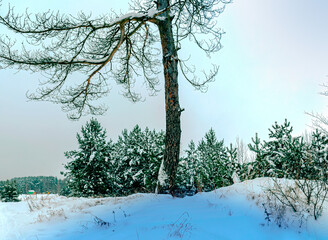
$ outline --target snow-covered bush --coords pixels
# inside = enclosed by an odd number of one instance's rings
[[[281,209],[286,208],[290,211],[300,219],[306,218],[309,216],[313,216],[316,221],[321,215],[323,208],[323,204],[327,198],[328,190],[327,184],[320,180],[280,180],[273,178],[274,185],[266,191],[269,193],[272,215],[280,217]],[[271,204],[274,200],[275,204]]]
[[[0,193],[1,201],[4,202],[17,202],[19,201],[18,197],[19,195],[17,191],[17,187],[15,182],[11,182],[7,181],[6,182],[2,188]]]
[[[59,209],[48,209],[47,211],[39,213],[36,219],[36,222],[47,222],[56,219],[67,219],[65,212],[63,208]]]

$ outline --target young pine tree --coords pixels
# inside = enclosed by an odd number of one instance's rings
[[[253,144],[248,144],[249,150],[255,153],[255,161],[248,164],[248,174],[250,179],[261,177],[268,176],[273,169],[272,164],[270,164],[270,163],[266,157],[266,153],[264,151],[264,147],[262,142],[261,144],[261,139],[259,138],[257,132],[254,139],[253,137],[252,140]]]
[[[249,144],[250,150],[256,153],[256,161],[250,164],[253,168],[254,177],[261,177],[266,176],[284,178],[288,178],[299,179],[306,178],[309,166],[308,155],[308,146],[304,141],[302,137],[292,137],[292,133],[293,129],[290,123],[286,120],[281,126],[276,122],[269,131],[269,139],[262,144],[256,133],[256,138],[252,138],[253,144]]]
[[[288,148],[288,146],[292,140],[291,134],[293,130],[293,128],[287,120],[286,118],[284,122],[281,126],[276,122],[272,125],[272,129],[269,129],[269,141],[264,143],[264,149],[263,147],[264,154],[271,166],[271,170],[269,171],[270,175],[278,177],[286,177],[286,171],[288,163],[284,160],[285,156],[284,153]]]
[[[19,202],[17,189],[16,182],[10,182],[7,180],[0,193],[1,193],[1,201],[6,202]]]
[[[317,129],[312,133],[312,134],[309,153],[309,165],[308,178],[311,179],[318,179],[322,180],[326,182],[328,181],[328,136]]]
[[[161,164],[164,159],[165,141],[165,132],[162,131],[158,132],[154,131],[156,130],[150,131],[147,127],[144,132],[145,138],[146,153],[148,160],[148,162],[144,168],[145,176],[144,182],[146,190],[152,192],[156,189],[158,183],[158,179],[159,169]]]
[[[272,176],[297,179],[301,179],[306,177],[304,171],[306,167],[307,157],[307,146],[302,137],[292,137],[291,132],[292,134],[293,128],[285,118],[285,122],[281,125],[275,123],[269,131],[269,141],[264,144],[264,148],[265,154],[269,162],[273,163],[274,169]]]
[[[194,142],[192,140],[188,146],[189,150],[186,150],[186,157],[180,159],[177,175],[177,185],[181,188],[187,188],[185,189],[189,191],[191,190],[195,191],[199,188],[201,183],[200,176],[200,162],[199,153]]]
[[[114,162],[115,166],[115,189],[117,194],[121,195],[121,194],[125,195],[137,192],[154,192],[156,185],[158,176],[159,168],[163,158],[165,144],[164,142],[165,136],[163,131],[157,133],[154,131],[150,131],[147,127],[144,132],[137,124],[131,132],[129,132],[125,129],[115,145],[115,158]]]
[[[201,183],[202,181],[204,191],[208,191],[213,190],[220,187],[225,186],[231,185],[233,182],[232,178],[231,163],[228,158],[226,150],[223,140],[219,142],[216,137],[213,129],[210,129],[208,133],[206,133],[204,139],[202,139],[198,146],[198,149],[200,157],[200,165],[201,163],[200,172],[201,170],[200,179]]]
[[[69,179],[68,184],[74,196],[89,196],[110,194],[112,191],[111,158],[112,143],[106,141],[106,131],[101,126],[99,122],[95,119],[91,119],[81,130],[81,134],[77,134],[77,138],[79,145],[79,149],[74,151],[69,151],[65,153],[66,158],[72,160],[65,165],[67,171],[64,175]]]
[[[244,170],[242,167],[241,161],[237,158],[238,156],[238,152],[237,148],[233,147],[233,146],[231,143],[226,149],[228,160],[229,160],[228,165],[231,168],[229,169],[228,167],[228,172],[231,172],[232,174],[231,178],[232,176],[233,183],[237,183],[241,181],[241,179],[242,179],[246,178],[243,176],[245,175]]]

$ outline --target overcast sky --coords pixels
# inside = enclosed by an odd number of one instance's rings
[[[200,70],[210,66],[211,61],[221,66],[215,82],[210,84],[207,93],[197,92],[180,76],[180,106],[186,110],[182,113],[182,149],[186,148],[191,139],[198,142],[212,126],[219,139],[224,139],[226,144],[235,141],[237,135],[247,143],[258,131],[260,138],[267,138],[269,127],[276,121],[282,123],[286,117],[294,126],[295,134],[301,134],[312,119],[303,113],[307,111],[327,112],[327,98],[318,94],[322,89],[319,85],[328,82],[328,0],[307,1],[303,0],[236,0],[228,6],[217,23],[227,32],[222,39],[223,49],[208,59],[190,44],[182,46],[181,55],[192,56],[190,62]],[[0,69],[0,180],[14,177],[47,175],[60,176],[59,172],[63,170],[63,164],[67,162],[64,156],[65,151],[77,149],[76,134],[91,116],[84,117],[77,121],[68,120],[65,113],[61,111],[61,106],[43,102],[29,102],[25,96],[26,91],[34,91],[43,75]],[[145,101],[133,104],[120,95],[121,89],[109,78],[112,89],[110,95],[104,99],[109,108],[106,114],[97,118],[107,130],[108,136],[115,140],[124,128],[131,129],[138,123],[142,128],[147,127],[159,130],[165,128],[164,96],[162,91],[155,97],[151,97],[144,93]],[[18,12],[23,11],[28,7],[31,12],[45,11],[49,9],[74,14],[81,10],[92,13],[96,16],[113,8],[116,12],[126,13],[129,0],[116,1],[100,0],[87,1],[75,0],[22,1],[24,0],[11,1]],[[6,10],[8,1],[4,0],[0,10],[1,14]],[[163,76],[160,74],[161,83],[159,87],[163,90]]]

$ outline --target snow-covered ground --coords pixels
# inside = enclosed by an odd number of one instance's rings
[[[328,239],[328,215],[325,210],[317,222],[310,216],[306,219],[298,219],[287,212],[280,220],[281,228],[276,224],[273,216],[266,214],[263,205],[266,201],[266,194],[265,189],[273,182],[269,179],[262,178],[237,184],[208,193],[199,193],[193,197],[173,198],[169,195],[137,194],[120,198],[68,198],[56,195],[20,196],[22,201],[17,203],[0,203],[0,240],[9,240],[23,239],[30,240],[49,240],[56,239],[60,240],[89,239],[93,240],[124,239],[150,240],[159,239],[213,239],[217,240],[232,239],[262,240],[267,239],[291,240],[296,239]]]

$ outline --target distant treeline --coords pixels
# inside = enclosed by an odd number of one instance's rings
[[[66,186],[66,180],[64,179],[58,179],[57,177],[47,176],[41,176],[33,177],[29,176],[31,177],[22,177],[14,178],[9,181],[14,182],[16,182],[17,186],[18,193],[21,194],[27,194],[28,190],[33,190],[37,193],[46,193],[48,192],[53,194],[58,193]],[[0,189],[3,187],[6,181],[0,181]]]

